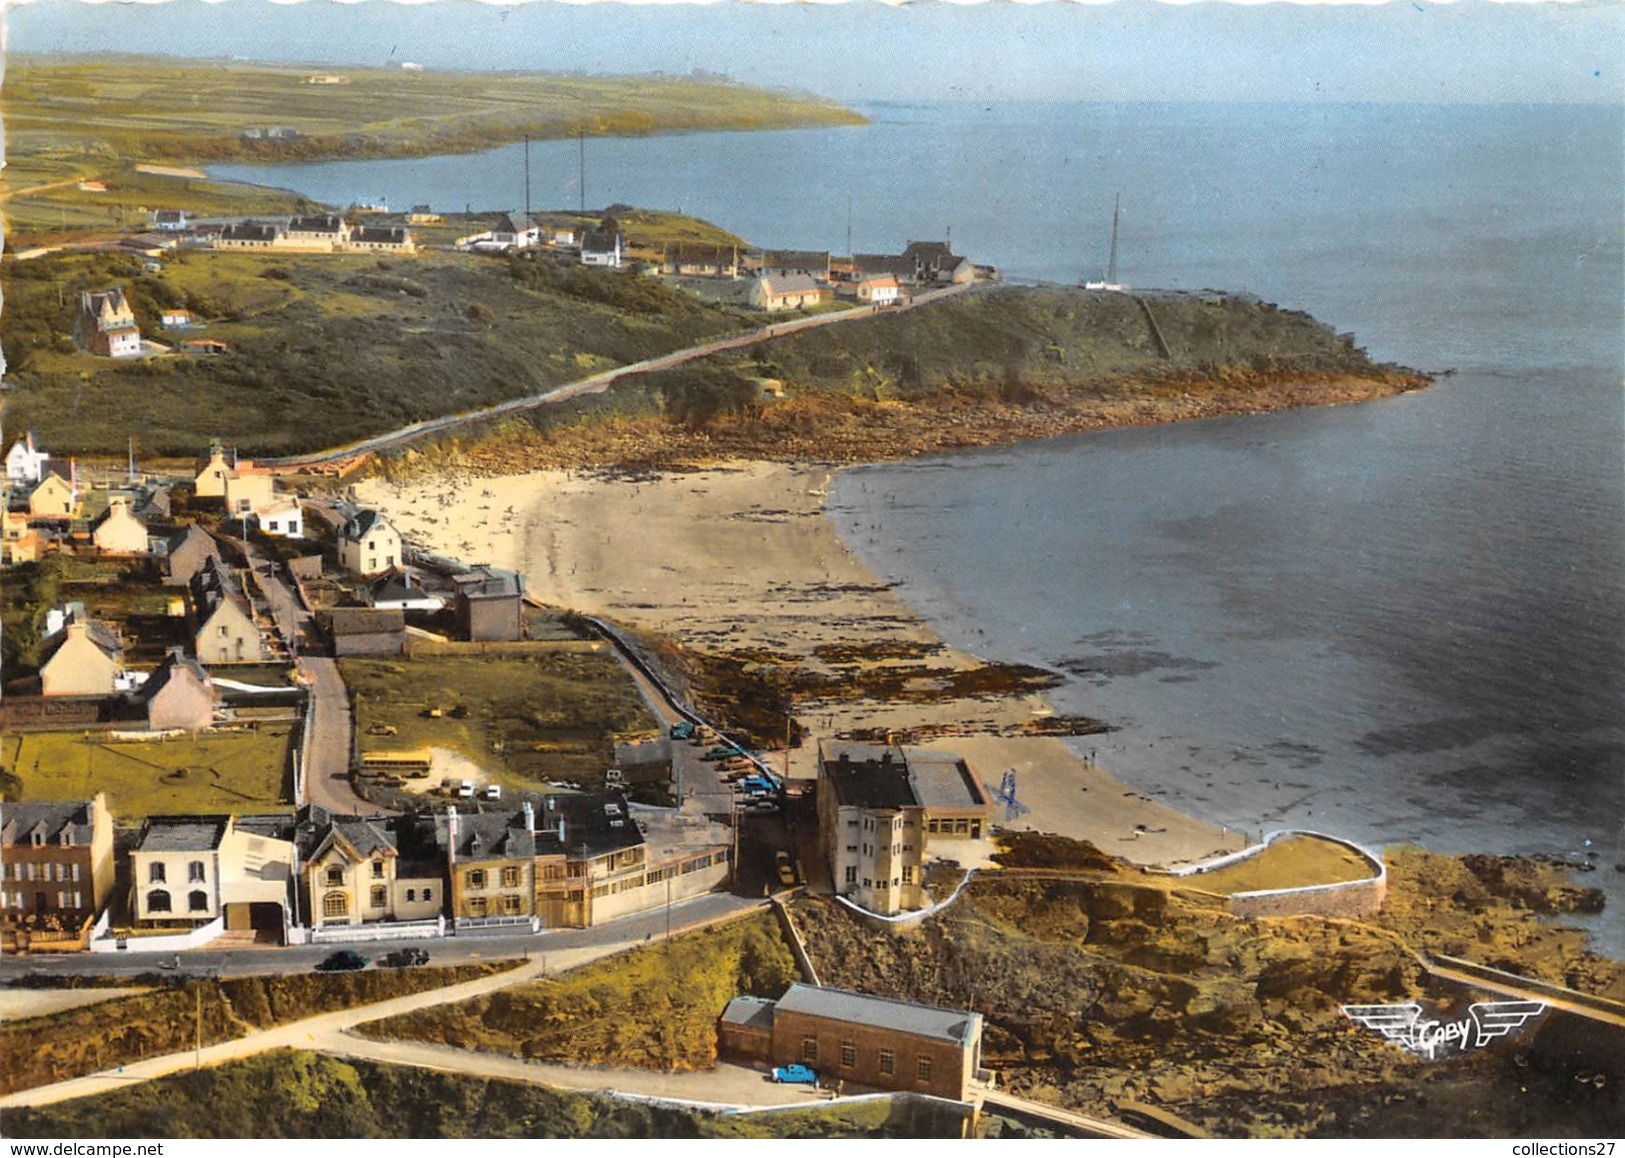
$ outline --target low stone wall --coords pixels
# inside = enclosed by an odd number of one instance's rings
[[[1228,909],[1235,915],[1251,919],[1256,918],[1313,915],[1360,919],[1377,913],[1386,899],[1387,881],[1385,865],[1380,856],[1347,839],[1308,830],[1279,830],[1267,834],[1259,844],[1206,861],[1172,870],[1171,875],[1187,879],[1258,856],[1275,841],[1295,837],[1306,837],[1328,841],[1352,850],[1371,866],[1372,876],[1360,880],[1277,889],[1233,893],[1228,896]],[[1191,880],[1192,885],[1199,888],[1200,880]]]

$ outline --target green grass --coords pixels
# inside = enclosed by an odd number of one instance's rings
[[[256,255],[201,252],[167,260],[162,275],[144,275],[137,260],[107,255],[56,255],[0,268],[6,305],[7,425],[35,430],[55,454],[122,454],[132,433],[146,454],[195,454],[215,436],[260,456],[323,448],[438,415],[486,406],[744,328],[751,320],[628,272],[591,269],[554,255],[509,259],[442,253],[410,257]],[[78,352],[69,337],[80,290],[124,285],[144,334],[159,338],[158,315],[167,307],[184,306],[208,319],[207,336],[227,343],[233,352],[225,358],[110,360]]]
[[[682,78],[561,75],[511,72],[417,72],[349,67],[338,69],[300,68],[167,58],[12,56],[5,77],[8,132],[52,134],[65,142],[94,141],[127,156],[189,160],[398,156],[465,152],[531,137],[628,136],[708,129],[764,129],[803,125],[864,123],[861,116],[825,98]],[[301,135],[292,140],[246,140],[245,129],[288,125]],[[350,81],[341,85],[310,85],[310,74],[337,72]]]
[[[6,1111],[6,1135],[17,1138],[216,1138],[593,1139],[860,1137],[959,1138],[959,1115],[918,1104],[882,1101],[749,1115],[721,1115],[416,1068],[342,1059],[307,1051],[279,1051],[232,1064],[173,1076],[47,1107]]]
[[[22,800],[84,800],[102,790],[108,794],[110,810],[123,821],[157,814],[277,811],[291,807],[286,795],[290,730],[288,725],[266,725],[252,732],[214,734],[149,742],[115,742],[93,733],[31,733],[7,738],[3,747],[5,770],[20,779]]]
[[[444,656],[397,662],[354,658],[342,660],[339,666],[355,703],[355,720],[363,751],[442,747],[456,749],[497,774],[495,778],[511,787],[538,786],[549,780],[599,782],[610,761],[615,734],[658,727],[623,668],[609,653],[539,652],[523,658],[484,656]],[[443,716],[430,719],[423,712],[439,707]],[[389,727],[397,731],[386,738],[372,734]]]
[[[458,1005],[440,1006],[365,1024],[360,1031],[377,1038],[418,1040],[573,1064],[680,1070],[711,1068],[716,1062],[716,1022],[730,998],[742,993],[778,998],[797,977],[795,964],[771,914],[762,914],[689,933],[547,979],[508,989]]]

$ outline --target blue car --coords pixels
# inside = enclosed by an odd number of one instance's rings
[[[776,1083],[817,1085],[817,1075],[815,1071],[803,1064],[791,1064],[785,1066],[775,1067],[771,1073],[771,1080]]]

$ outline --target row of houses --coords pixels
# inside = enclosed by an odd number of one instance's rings
[[[411,254],[416,252],[416,245],[409,229],[400,226],[353,224],[339,214],[314,214],[270,221],[247,221],[225,226],[207,240],[214,249],[317,253]]]
[[[141,932],[191,930],[220,923],[212,932],[251,932],[255,939],[278,944],[369,938],[405,932],[429,935],[494,927],[581,928],[695,897],[723,885],[731,875],[731,843],[721,825],[638,818],[620,792],[545,795],[525,799],[516,812],[426,812],[370,817],[337,815],[310,804],[293,814],[155,816],[147,818],[126,852],[129,890],[118,911],[137,949]],[[108,904],[117,878],[112,818],[104,795],[83,802],[0,803],[0,917],[9,930],[85,930]]]

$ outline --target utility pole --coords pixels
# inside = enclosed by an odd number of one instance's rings
[[[525,224],[528,231],[530,225],[531,205],[530,158],[530,137],[527,133],[524,137],[524,156]]]
[[[578,188],[580,200],[580,212],[584,217],[586,202],[585,172],[584,135],[584,122],[578,129]]]

